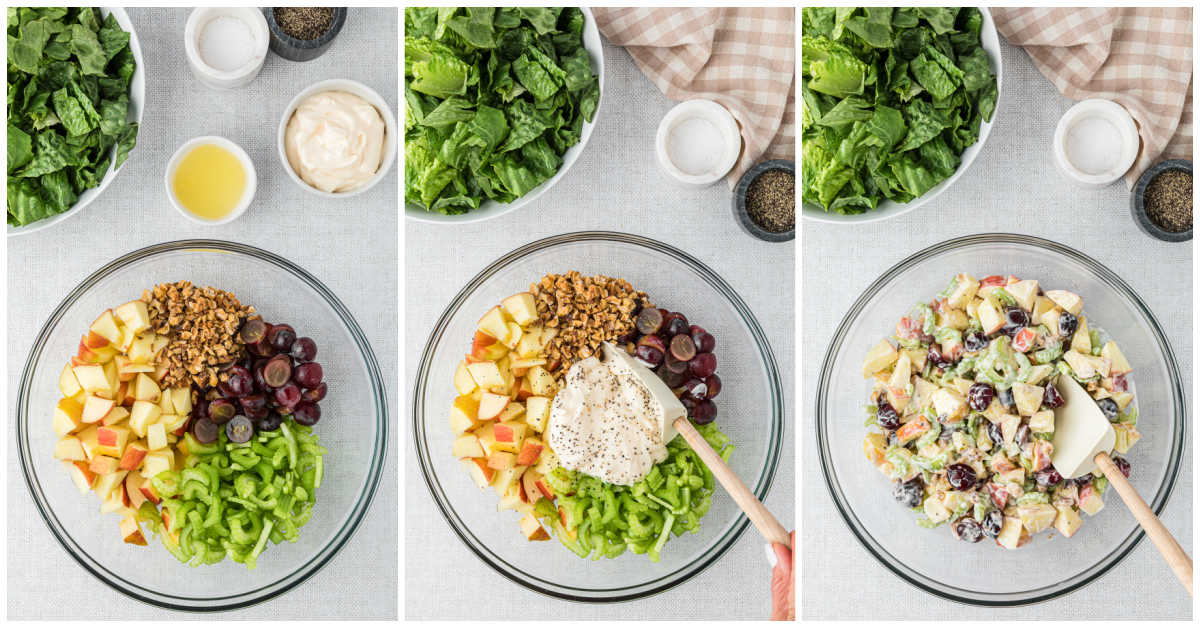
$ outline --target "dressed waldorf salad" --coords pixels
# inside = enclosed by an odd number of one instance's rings
[[[456,435],[452,451],[480,488],[491,488],[499,497],[498,509],[518,512],[521,535],[532,541],[548,540],[551,534],[580,557],[613,558],[628,550],[656,560],[671,537],[696,531],[710,506],[715,481],[710,471],[671,425],[685,415],[718,453],[728,460],[733,447],[716,425],[716,398],[721,390],[713,336],[681,314],[654,307],[646,294],[635,290],[627,281],[572,272],[562,275],[551,274],[486,312],[479,321],[470,352],[455,370],[454,385],[458,393],[450,412],[450,424]]]
[[[1098,472],[1067,480],[1052,465],[1055,410],[1064,403],[1055,382],[1067,376],[1081,383],[1111,422],[1116,433],[1115,452],[1125,454],[1139,439],[1130,366],[1116,342],[1088,323],[1080,296],[1064,290],[1042,290],[1036,280],[996,275],[979,280],[962,272],[931,301],[917,304],[897,325],[894,337],[882,340],[867,353],[862,374],[872,380],[864,453],[877,469],[893,481],[892,495],[901,505],[923,514],[917,523],[930,528],[947,524],[955,538],[973,543],[988,537],[1007,550],[1020,547],[1041,531],[1051,528],[1070,538],[1082,525],[1080,511],[1093,515],[1102,508],[1108,481]],[[1113,460],[1127,477],[1131,465],[1116,454]]]

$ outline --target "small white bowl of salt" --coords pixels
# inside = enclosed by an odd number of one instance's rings
[[[270,36],[267,22],[261,11],[255,8],[224,8],[205,7],[194,9],[189,16],[185,29],[185,46],[187,59],[195,77],[208,86],[219,89],[231,89],[244,86],[255,78],[264,64],[268,49]]]

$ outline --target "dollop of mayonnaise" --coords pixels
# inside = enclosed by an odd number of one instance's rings
[[[331,193],[351,191],[363,185],[375,175],[382,161],[386,126],[378,110],[359,96],[343,91],[328,91],[312,95],[301,102],[291,117],[285,130],[285,151],[290,165],[302,180],[316,188]]]
[[[686,409],[658,377],[612,344],[606,343],[601,346],[600,358],[593,356],[577,362],[568,371],[563,386],[553,399],[547,430],[547,441],[563,467],[591,475],[611,484],[632,485],[648,474],[652,467],[667,457],[666,444],[676,433],[671,424],[677,417],[686,416]]]

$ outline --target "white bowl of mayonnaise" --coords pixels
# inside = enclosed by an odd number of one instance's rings
[[[313,84],[296,95],[286,108],[279,125],[277,141],[279,154],[285,170],[293,181],[313,194],[328,198],[340,198],[354,196],[371,188],[389,172],[395,160],[397,148],[397,132],[395,119],[388,105],[377,92],[358,82],[346,79],[330,79]]]

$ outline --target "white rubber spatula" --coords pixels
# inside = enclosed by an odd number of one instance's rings
[[[684,416],[677,419],[673,422],[674,427],[711,470],[714,476],[731,496],[766,540],[771,543],[777,543],[791,549],[791,541],[787,531],[757,498]]]
[[[1114,463],[1109,454],[1115,444],[1115,433],[1111,424],[1086,390],[1070,376],[1062,375],[1057,379],[1057,388],[1066,403],[1055,411],[1055,429],[1053,439],[1052,463],[1063,478],[1075,478],[1099,470],[1113,487],[1191,596],[1193,592],[1193,566],[1190,558]]]

